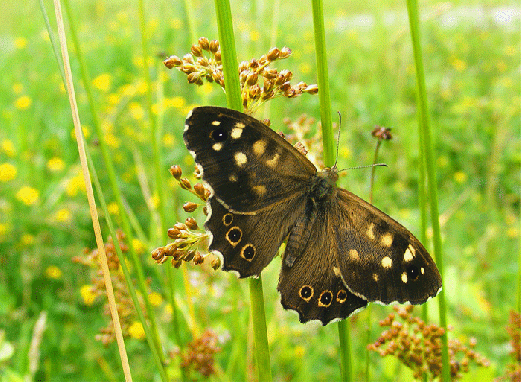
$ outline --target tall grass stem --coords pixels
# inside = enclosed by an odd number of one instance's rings
[[[104,164],[111,188],[120,212],[121,224],[122,229],[128,241],[132,243],[133,237],[128,216],[125,210],[122,193],[118,183],[113,161],[110,155],[110,151],[105,141],[104,136],[98,116],[92,91],[91,82],[76,32],[75,25],[72,19],[72,14],[68,0],[64,0],[63,2],[68,18],[71,37],[75,50],[79,65],[81,78],[83,83],[89,107],[91,113],[92,123],[98,137],[98,141]],[[147,313],[148,321],[141,321],[144,328],[150,321],[151,331],[153,335],[153,342],[161,359],[161,364],[164,364],[163,354],[156,323],[155,313],[149,301],[146,282],[142,264],[133,245],[129,245],[129,251],[130,257],[137,275],[137,285],[142,295]],[[130,280],[126,279],[127,286],[130,290],[134,288],[134,283]],[[141,309],[140,305],[136,305],[135,310]]]
[[[89,172],[84,142],[82,135],[81,125],[72,76],[61,8],[61,4],[59,0],[55,0],[54,4],[63,63],[65,84],[69,98],[80,160],[85,184],[90,214],[92,221],[100,260],[100,264],[103,273],[109,307],[113,323],[116,340],[126,381],[131,382],[132,380],[125,344],[120,323],[109,269],[98,215]]]
[[[424,151],[425,159],[427,187],[429,194],[429,201],[431,216],[431,221],[433,232],[433,243],[436,263],[443,279],[443,256],[441,236],[439,220],[439,213],[436,176],[435,167],[435,163],[428,110],[421,42],[420,41],[419,14],[417,0],[407,0],[407,5],[416,73],[417,87],[417,95],[419,115],[419,127],[423,145],[420,149]],[[445,332],[442,338],[442,380],[447,381],[451,381],[451,376],[449,360],[445,293],[443,288],[437,296],[439,305],[439,316],[440,326],[444,328]]]
[[[215,0],[215,5],[217,17],[219,38],[221,49],[227,104],[228,107],[236,110],[242,111],[241,89],[238,74],[238,62],[236,54],[231,10],[230,5],[228,0]],[[251,306],[255,346],[255,352],[259,381],[268,382],[272,381],[270,361],[269,348],[267,337],[267,328],[264,307],[264,302],[261,276],[257,279],[253,278],[249,279]]]
[[[312,7],[314,30],[314,36],[317,66],[317,80],[319,92],[322,132],[324,161],[327,166],[332,166],[335,162],[335,149],[334,136],[332,131],[331,108],[329,85],[325,36],[325,31],[322,0],[311,0]],[[341,359],[340,360],[342,377],[344,381],[352,381],[352,373],[350,337],[348,322],[347,320],[343,320],[338,323],[338,329]]]

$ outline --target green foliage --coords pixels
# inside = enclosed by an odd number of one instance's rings
[[[6,333],[0,344],[12,344],[15,352],[0,360],[0,378],[13,381],[30,374],[37,380],[123,380],[116,345],[103,346],[94,337],[108,323],[101,300],[90,301],[82,287],[91,284],[91,273],[85,266],[72,262],[72,258],[95,246],[67,98],[41,15],[33,4],[8,1],[0,18],[2,76],[0,82],[0,328]],[[520,235],[519,195],[521,155],[520,122],[521,85],[519,74],[520,19],[495,7],[514,8],[513,3],[472,1],[473,7],[457,3],[446,9],[432,1],[421,4],[423,49],[427,91],[435,148],[445,263],[445,286],[451,335],[463,342],[472,337],[478,339],[475,349],[493,364],[487,371],[470,370],[482,380],[504,375],[509,359],[508,311],[517,306],[516,294]],[[392,128],[393,140],[382,145],[378,157],[389,166],[376,171],[373,202],[417,234],[420,227],[417,192],[419,162],[414,67],[404,2],[338,1],[324,8],[332,110],[343,113],[339,168],[372,163],[375,143],[370,133],[375,124]],[[73,2],[72,16],[93,87],[97,114],[112,154],[122,192],[131,213],[136,239],[131,243],[138,252],[151,282],[150,289],[164,298],[154,303],[163,344],[169,355],[176,343],[162,270],[169,264],[155,265],[149,253],[162,244],[155,201],[154,161],[151,147],[137,5],[121,1]],[[145,3],[153,113],[158,119],[168,228],[189,216],[179,206],[196,198],[181,190],[167,172],[171,164],[178,164],[189,174],[194,165],[182,142],[184,118],[192,106],[206,104],[225,105],[225,95],[217,85],[189,86],[182,74],[165,69],[161,61],[169,54],[187,54],[198,36],[218,39],[213,1]],[[183,345],[211,328],[219,338],[215,380],[245,380],[255,374],[247,368],[254,364],[249,323],[248,284],[230,275],[187,264],[173,272]],[[276,288],[280,259],[276,259],[262,274],[272,372],[274,380],[327,381],[339,379],[337,327],[314,324],[301,325],[295,315],[281,308]],[[314,38],[310,4],[266,1],[231,3],[238,62],[265,54],[273,45],[291,47],[293,55],[279,64],[310,85],[317,82]],[[74,50],[68,42],[83,130],[102,185],[108,182]],[[276,99],[269,104],[272,127],[281,131],[283,117],[297,118],[303,113],[319,118],[318,97],[304,95],[294,100]],[[151,380],[157,374],[144,339],[130,338],[126,341],[134,380]],[[365,346],[364,311],[350,320],[354,379],[363,379]],[[410,380],[413,374],[393,360],[370,354],[372,380]],[[367,199],[370,171],[350,169],[338,184]],[[38,343],[39,358],[28,350],[38,336],[34,325],[44,311],[47,321]],[[120,223],[112,192],[106,187],[105,197],[116,224]],[[373,306],[372,315],[379,320],[391,312],[389,307]],[[171,356],[170,377],[179,377],[179,357]],[[429,305],[430,320],[436,321],[435,299]],[[271,24],[276,10],[279,20],[274,33]],[[52,3],[45,3],[54,28]],[[197,34],[192,42],[187,33],[189,28]],[[373,327],[373,341],[380,335]]]

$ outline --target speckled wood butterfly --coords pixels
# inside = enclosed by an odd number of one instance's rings
[[[211,234],[210,249],[221,256],[224,270],[238,272],[240,277],[258,276],[276,255],[282,243],[286,241],[278,287],[283,308],[297,310],[301,322],[318,319],[325,325],[332,320],[345,318],[369,302],[421,304],[441,290],[441,278],[434,262],[423,246],[407,229],[378,209],[346,190],[336,187],[338,176],[335,168],[319,172],[311,162],[283,138],[261,122],[243,113],[221,107],[196,107],[187,118],[184,133],[185,144],[203,171],[203,179],[213,190],[208,202],[208,218],[204,226]]]

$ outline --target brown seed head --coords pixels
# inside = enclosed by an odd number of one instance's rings
[[[192,202],[188,202],[183,205],[184,212],[189,212],[189,213],[193,212],[197,209],[198,205],[198,204]]]
[[[216,40],[211,40],[209,44],[209,49],[212,53],[216,53],[219,49],[219,42]]]
[[[180,180],[180,179],[182,175],[182,170],[180,166],[178,165],[173,165],[175,166],[171,166],[170,171],[171,174],[175,179]]]
[[[209,51],[209,42],[208,38],[204,37],[200,37],[198,41],[199,46],[204,50]]]
[[[172,55],[163,61],[164,65],[168,68],[171,69],[178,66],[182,65],[182,60],[178,57],[174,55]]]
[[[197,223],[195,219],[191,217],[190,217],[186,219],[185,223],[188,228],[192,230],[197,230],[198,228],[198,227]]]
[[[274,61],[279,58],[280,52],[280,51],[278,48],[274,47],[268,52],[267,56],[266,56],[269,61]]]

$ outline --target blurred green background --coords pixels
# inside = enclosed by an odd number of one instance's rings
[[[89,294],[95,269],[71,261],[95,245],[67,96],[38,1],[20,2],[8,0],[0,17],[0,330],[0,376],[5,382],[28,376],[40,381],[91,381],[123,379],[116,345],[103,346],[95,337],[109,322],[100,299]],[[513,1],[420,2],[422,42],[431,120],[435,146],[445,263],[444,287],[448,301],[448,320],[452,330],[450,336],[466,343],[476,338],[475,349],[491,361],[489,369],[473,369],[463,379],[491,380],[502,375],[512,360],[506,328],[510,310],[515,309],[520,237],[520,43],[521,7]],[[372,202],[418,235],[420,231],[418,203],[418,152],[416,87],[407,13],[404,1],[325,1],[325,18],[332,110],[342,112],[342,130],[339,168],[372,164],[375,142],[370,133],[375,124],[392,128],[393,140],[383,144],[378,158],[389,166],[378,170]],[[92,112],[86,97],[68,27],[75,26],[95,98],[94,107],[114,159],[123,195],[136,220],[136,238],[130,243],[140,255],[150,281],[150,291],[167,353],[175,348],[170,329],[172,308],[164,300],[168,292],[161,275],[169,263],[159,266],[149,257],[152,249],[164,245],[158,232],[150,138],[150,119],[145,110],[145,90],[137,2],[71,1],[72,14],[66,15],[66,29],[83,131],[103,186],[107,181],[94,131]],[[149,44],[154,116],[161,127],[162,157],[168,200],[168,227],[190,216],[179,207],[185,200],[195,200],[169,177],[168,168],[177,163],[189,174],[194,164],[182,141],[184,118],[193,106],[207,104],[225,106],[225,97],[218,85],[191,86],[181,72],[166,69],[161,61],[172,53],[182,57],[199,36],[218,39],[213,1],[146,2],[146,34]],[[249,299],[247,283],[221,272],[188,264],[174,270],[183,342],[191,341],[193,333],[211,329],[218,336],[220,351],[215,355],[218,371],[213,380],[254,380],[248,312]],[[292,56],[275,64],[276,68],[292,70],[295,82],[317,83],[310,2],[256,1],[231,3],[239,62],[263,55],[273,46],[292,48]],[[329,381],[339,379],[337,326],[299,323],[296,315],[281,308],[276,287],[281,259],[276,259],[263,274],[273,374],[275,381]],[[318,96],[304,95],[296,99],[275,99],[258,117],[270,116],[273,128],[283,130],[282,118],[297,118],[303,113],[319,119]],[[140,330],[129,330],[127,344],[134,381],[148,381],[158,377]],[[370,354],[371,380],[411,380],[411,372],[391,358]],[[356,377],[363,378],[365,359],[365,312],[351,320]],[[340,185],[368,199],[370,170],[352,170],[340,178]],[[382,330],[376,323],[392,311],[390,307],[374,306],[372,343]],[[118,222],[118,210],[109,187],[104,190],[112,216]],[[44,1],[55,34],[54,4]],[[429,303],[430,319],[437,322],[436,299]],[[44,331],[35,331],[36,320],[46,312]],[[179,358],[172,355],[172,375],[175,379]],[[35,340],[39,354],[28,351]]]

